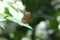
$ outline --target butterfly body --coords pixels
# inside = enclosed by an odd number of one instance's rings
[[[31,17],[31,12],[27,12],[24,14],[24,18],[23,16],[22,20],[24,23],[28,23],[30,21]]]

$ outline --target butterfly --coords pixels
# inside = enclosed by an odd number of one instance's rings
[[[23,16],[22,20],[24,23],[28,23],[30,21],[31,17],[31,12],[25,12],[24,17]]]

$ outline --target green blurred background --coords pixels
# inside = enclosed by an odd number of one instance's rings
[[[0,27],[1,25],[0,30],[0,40],[60,40],[60,0],[0,0],[0,3],[0,4],[4,4],[2,3],[1,2],[5,2],[9,4],[16,12],[22,12],[23,14],[27,11],[30,11],[32,15],[31,14],[31,19],[29,23],[28,24],[34,29],[32,30],[28,28],[30,27],[27,27],[19,25],[19,21],[8,17],[12,17],[14,16],[14,17],[15,19],[16,17],[15,18],[16,14],[15,16],[14,15],[14,14],[11,14],[15,12],[11,11],[13,12],[10,12],[8,8],[5,8],[5,12],[3,12],[5,13],[1,12],[1,10],[0,10],[0,14],[2,13],[4,13],[1,15],[3,16],[0,16],[0,18],[1,18],[7,19],[2,21],[1,19],[0,19]],[[0,5],[1,7],[2,6],[1,8],[0,6],[0,9],[2,8],[4,7],[2,5]],[[17,7],[17,8],[14,6],[16,3]],[[5,3],[4,5],[6,6]],[[20,1],[20,5],[19,3]],[[10,10],[12,10],[11,8]]]

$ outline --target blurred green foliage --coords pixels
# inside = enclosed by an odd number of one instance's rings
[[[11,33],[14,33],[14,38],[12,39],[8,37],[5,37],[12,40],[21,40],[21,38],[26,36],[26,32],[28,29],[27,28],[29,28],[32,29],[28,24],[30,24],[33,28],[33,29],[32,33],[33,32],[31,37],[32,39],[33,40],[38,40],[36,39],[35,38],[35,29],[37,24],[39,24],[39,22],[44,21],[47,19],[48,21],[49,19],[49,27],[47,28],[47,32],[49,29],[53,29],[54,31],[54,33],[48,36],[51,38],[47,39],[48,40],[60,40],[60,36],[59,32],[60,34],[60,29],[58,29],[58,26],[60,22],[57,20],[57,17],[60,16],[60,8],[57,6],[56,5],[60,4],[60,3],[57,3],[60,2],[59,0],[57,0],[57,1],[56,3],[56,0],[15,0],[18,1],[22,1],[23,5],[25,5],[25,7],[26,11],[30,11],[32,13],[31,20],[31,21],[27,24],[24,24],[21,20],[20,22],[19,18],[17,19],[14,15],[9,12],[9,8],[6,7],[4,13],[0,15],[0,18],[8,20],[16,23],[19,24],[15,29],[16,30],[12,30],[13,32]],[[9,5],[12,9],[13,7],[13,11],[14,9],[17,13],[18,15],[18,12],[21,12],[19,9],[14,7],[13,4],[13,3],[8,2]],[[1,23],[0,27],[1,26],[4,28]],[[26,28],[24,26],[28,27]],[[6,34],[9,35],[9,34],[10,33]],[[43,40],[45,39],[40,39]],[[55,5],[54,3],[55,2]],[[22,11],[23,11],[23,10],[22,9]],[[18,17],[18,16],[17,15],[17,17]],[[21,25],[23,26],[20,26]]]

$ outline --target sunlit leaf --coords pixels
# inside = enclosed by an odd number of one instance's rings
[[[7,2],[5,7],[5,3],[4,5],[4,9],[3,7],[4,11],[0,16],[0,19],[3,20],[3,19],[7,21],[7,20],[12,21],[22,26],[24,26],[31,29],[33,28],[27,24],[29,23],[23,23],[22,20],[23,15],[19,10],[16,5],[17,4],[15,4],[11,2]],[[4,24],[2,23],[0,23],[0,25],[3,29],[4,28]]]
[[[6,16],[12,16],[10,13],[8,8],[6,6],[4,12],[4,13],[8,15]]]
[[[14,22],[20,24],[18,25],[24,26],[31,29],[33,28],[26,23],[23,23],[22,20],[12,17],[7,17],[7,19]]]
[[[0,21],[5,21],[6,20],[5,17],[8,16],[4,13],[2,14],[0,14]]]
[[[4,22],[0,22],[0,27],[4,29],[5,29],[5,25]]]
[[[19,11],[17,7],[15,7],[17,6],[12,4],[14,3],[8,2],[9,6],[11,6],[14,10],[18,12]]]

